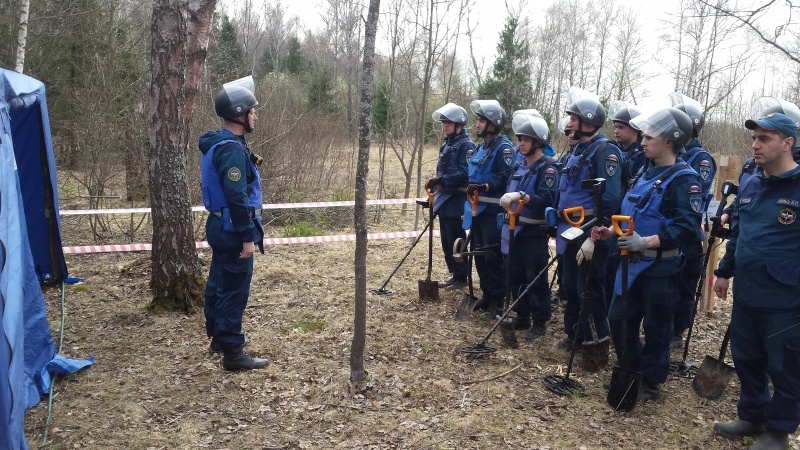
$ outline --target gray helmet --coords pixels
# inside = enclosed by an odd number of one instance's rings
[[[471,111],[477,116],[485,119],[494,124],[498,131],[501,132],[505,126],[506,122],[506,113],[505,111],[496,100],[473,100],[470,104]]]
[[[612,122],[621,122],[627,125],[630,125],[630,121],[634,118],[641,114],[642,112],[639,108],[633,105],[628,105],[618,110],[612,117]]]
[[[754,111],[752,117],[760,118],[766,116],[771,113],[780,113],[787,116],[793,120],[800,126],[800,108],[793,103],[772,97],[761,97],[754,103]]]
[[[630,122],[630,126],[650,136],[664,138],[674,143],[676,148],[683,147],[691,141],[693,130],[692,120],[686,113],[678,109],[671,107],[667,107],[650,113],[642,114],[633,118]]]
[[[252,91],[249,89],[240,85],[228,83],[223,88],[217,95],[215,99],[215,111],[218,116],[227,119],[232,119],[247,114],[251,108],[255,108],[259,104]]]
[[[453,103],[448,103],[432,113],[432,119],[439,122],[448,121],[464,126],[467,122],[467,114],[465,109]]]
[[[534,115],[526,114],[516,114],[512,119],[512,128],[515,134],[519,136],[527,136],[535,140],[544,145],[550,144],[550,131],[547,122],[542,118]]]
[[[674,108],[675,108],[687,114],[690,118],[695,134],[699,134],[704,125],[704,116],[702,108],[699,104],[697,104],[690,102],[675,105]]]
[[[566,109],[566,113],[570,114],[574,114],[580,117],[583,122],[591,124],[597,127],[602,127],[605,121],[606,115],[605,109],[598,100],[591,98],[583,98],[575,101]]]

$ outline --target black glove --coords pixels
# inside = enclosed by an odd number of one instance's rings
[[[439,178],[432,178],[427,181],[426,186],[427,189],[433,189],[442,184],[442,180]]]
[[[476,191],[480,192],[484,192],[488,191],[488,185],[486,184],[469,184],[467,187],[467,194],[471,195],[472,193]]]

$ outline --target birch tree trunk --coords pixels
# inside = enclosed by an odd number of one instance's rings
[[[372,120],[372,108],[374,97],[374,58],[380,0],[370,0],[366,26],[362,68],[359,128],[359,145],[356,177],[354,223],[356,234],[356,245],[354,259],[355,272],[354,315],[354,332],[351,346],[350,365],[350,381],[354,383],[364,380],[366,376],[364,365],[364,353],[366,334],[366,267],[367,245],[367,224],[366,203],[367,181]]]
[[[16,59],[15,66],[15,71],[22,73],[24,68],[24,64],[26,51],[28,24],[30,0],[21,0],[20,5],[20,16],[17,39]]]
[[[156,311],[175,310],[194,312],[203,305],[205,282],[196,252],[186,166],[189,126],[194,106],[194,99],[206,56],[212,16],[217,0],[155,0],[153,5],[149,143],[149,179],[153,226],[152,271],[151,286],[154,296],[149,308]]]

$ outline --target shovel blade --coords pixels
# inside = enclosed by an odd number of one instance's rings
[[[418,280],[419,296],[419,300],[424,303],[429,302],[436,302],[440,301],[439,292],[438,281],[422,280]]]
[[[608,336],[597,340],[583,342],[582,347],[581,368],[587,372],[597,372],[606,369],[609,359],[610,337]]]
[[[456,320],[461,321],[468,320],[471,316],[473,310],[479,299],[473,295],[465,294],[461,301],[459,303],[456,313]]]
[[[612,372],[611,384],[607,396],[607,402],[614,410],[629,412],[635,409],[642,380],[642,374],[619,367],[615,367]]]
[[[721,397],[730,380],[735,372],[734,368],[710,356],[706,355],[692,383],[693,390],[700,396],[710,400],[714,400]]]
[[[499,328],[500,333],[503,341],[505,345],[509,348],[515,349],[520,347],[520,345],[514,329],[512,325],[508,323],[503,323]]]

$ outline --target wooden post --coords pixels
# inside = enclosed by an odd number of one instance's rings
[[[714,183],[714,199],[720,201],[722,200],[721,188],[725,181],[737,181],[741,171],[743,158],[738,156],[726,156],[714,155],[717,165],[717,170]],[[715,295],[713,291],[714,276],[712,271],[716,268],[719,258],[720,246],[720,240],[715,238],[712,245],[717,249],[710,254],[708,266],[705,268],[706,272],[706,281],[703,287],[703,294],[700,305],[698,305],[699,310],[709,313],[713,311],[715,303]],[[707,245],[709,230],[705,230],[706,244]],[[716,213],[709,208],[708,214],[712,215]],[[728,202],[733,201],[729,197]]]

